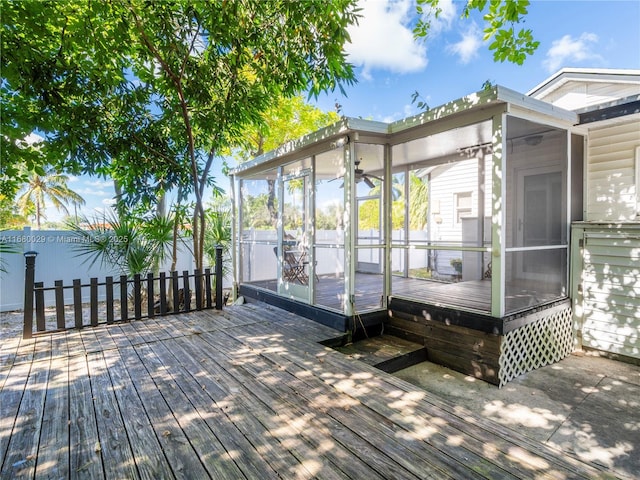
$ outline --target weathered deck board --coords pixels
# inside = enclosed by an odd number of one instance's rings
[[[58,345],[53,352],[43,416],[35,474],[35,478],[69,478],[69,466],[68,457],[70,452],[69,435],[69,358],[65,353],[61,343],[66,347],[66,342],[61,342],[65,336],[56,336],[53,340],[54,345]]]
[[[135,381],[136,388],[143,401],[145,411],[154,430],[156,436],[176,478],[207,478],[208,475],[200,460],[198,453],[194,450],[185,434],[155,382],[160,380],[156,377],[167,374],[160,372],[149,371],[133,349],[125,349],[121,351],[122,358],[131,376]]]
[[[344,397],[336,393],[326,392],[326,381],[314,376],[309,377],[305,375],[308,370],[308,362],[315,363],[315,352],[299,351],[289,346],[286,350],[273,348],[274,339],[261,340],[254,343],[264,347],[260,355],[272,361],[273,365],[263,364],[254,374],[259,375],[260,370],[271,372],[274,363],[283,368],[285,373],[275,370],[281,381],[274,384],[298,385],[295,392],[312,405],[326,409],[328,414],[357,433],[362,426],[385,425],[392,409],[378,408],[350,399],[346,403]],[[402,442],[398,438],[397,423],[383,435],[367,436],[366,440],[372,447],[378,450],[377,456],[396,449],[400,454],[395,455],[395,461],[401,464],[407,469],[417,475],[423,475],[423,472],[441,468],[438,478],[448,471],[459,477],[465,478],[473,476],[473,471],[467,470],[467,465],[463,465],[456,461],[449,461],[450,454],[437,456],[438,450],[427,444],[412,441],[408,432]],[[477,457],[478,468],[491,473],[491,478],[505,478],[500,468],[490,468],[496,466]],[[457,458],[466,458],[467,464],[471,463],[473,452],[466,451],[457,453]],[[337,374],[335,378],[348,378],[352,372],[346,371],[341,374]],[[360,383],[365,384],[363,388],[368,389],[366,377],[361,377]],[[409,453],[421,453],[410,460],[406,459]],[[439,452],[446,452],[450,447],[440,445]],[[325,361],[321,358],[317,360],[323,370]],[[307,363],[301,370],[297,362]],[[247,368],[254,368],[254,364],[247,364]],[[348,410],[349,414],[344,416],[343,410]],[[291,355],[296,361],[288,360]],[[369,432],[369,427],[363,430]],[[222,348],[222,343],[217,346]],[[458,435],[459,431],[452,434]]]
[[[101,445],[98,433],[93,396],[86,358],[83,354],[70,357],[69,370],[69,399],[70,439],[69,443],[70,457],[70,463],[69,467],[71,478],[86,478],[97,479],[104,478],[104,472],[102,465]]]
[[[106,472],[118,478],[134,478],[137,474],[133,455],[108,371],[109,366],[106,362],[111,363],[111,356],[107,354],[107,362],[101,351],[87,354],[88,372],[91,378],[93,400],[95,407],[96,421],[100,439],[96,449],[101,453],[103,465]]]
[[[276,432],[282,446],[287,449],[292,443],[305,455],[296,454],[304,468],[310,472],[307,476],[313,476],[316,469],[315,465],[332,465],[332,470],[338,470],[334,473],[345,472],[338,478],[382,478],[365,463],[351,457],[346,458],[342,451],[322,451],[322,445],[333,443],[332,435],[327,433],[326,429],[308,428],[308,416],[306,412],[298,412],[291,408],[291,404],[303,401],[295,391],[285,388],[284,392],[273,391],[256,380],[252,374],[248,374],[243,367],[243,360],[237,359],[233,365],[229,365],[227,355],[212,353],[217,351],[217,344],[208,347],[201,337],[193,341],[200,344],[204,351],[212,352],[209,357],[217,364],[216,372],[231,391],[241,392],[244,385],[245,393],[236,401],[242,405],[241,409],[256,411],[256,406],[262,404],[261,408],[270,410],[269,418],[261,416],[261,421],[265,423],[269,432]],[[281,398],[286,398],[287,406],[281,409]],[[248,358],[248,363],[254,361]],[[295,441],[291,439],[301,437]],[[207,334],[212,337],[216,334]],[[242,348],[238,353],[242,354]]]
[[[342,334],[274,307],[252,304],[219,311],[206,311],[45,335],[3,346],[0,370],[0,478],[7,478],[169,478],[303,478],[342,479],[431,478],[596,478],[606,476],[603,471],[449,404],[412,385],[316,343]]]
[[[305,442],[297,442],[293,445],[287,429],[273,419],[277,414],[275,410],[277,399],[270,397],[265,399],[260,389],[251,388],[251,394],[264,403],[262,409],[256,408],[255,403],[247,400],[250,396],[242,390],[248,386],[214,360],[216,354],[210,349],[203,349],[204,344],[196,337],[179,338],[171,344],[171,351],[182,360],[184,354],[192,353],[192,362],[187,364],[191,375],[195,375],[203,390],[214,399],[215,404],[220,410],[220,423],[231,420],[233,426],[247,441],[254,445],[256,450],[269,465],[282,475],[295,477],[300,476],[304,478],[313,476],[312,472],[306,469],[304,463],[311,463],[317,460],[318,454]],[[337,475],[325,475],[324,478],[345,478]],[[226,431],[234,435],[233,428]],[[243,448],[243,455],[249,453]]]
[[[385,420],[372,416],[354,417],[353,402],[343,399],[337,401],[329,398],[325,395],[316,396],[317,390],[314,386],[306,385],[285,372],[279,372],[270,368],[264,360],[244,362],[236,371],[236,376],[240,376],[237,372],[240,368],[248,372],[241,376],[251,387],[252,392],[259,392],[262,397],[278,399],[276,404],[281,417],[304,418],[302,432],[311,431],[315,437],[320,432],[330,436],[332,442],[337,442],[341,447],[341,451],[351,451],[350,455],[366,460],[370,467],[374,468],[375,472],[353,471],[357,463],[347,458],[333,456],[332,460],[340,468],[347,470],[351,478],[366,478],[366,473],[374,478],[391,478],[398,476],[405,478],[446,478],[446,471],[435,469],[433,464],[429,465],[430,470],[421,470],[421,475],[414,477],[406,470],[399,470],[399,464],[407,466],[416,461],[418,466],[428,461],[421,459],[408,449],[401,449],[397,457],[400,462],[392,461],[369,443],[374,436],[380,442],[386,445],[387,450],[399,448],[394,446],[393,433],[386,435],[377,431],[385,424]],[[214,351],[224,349],[229,342],[225,339],[220,342],[211,334],[207,339],[214,347]],[[308,414],[308,405],[316,408],[325,415],[318,417]],[[358,431],[367,431],[368,440],[361,437]],[[341,421],[346,418],[351,418],[345,424]],[[357,424],[357,428],[349,427],[353,423]],[[367,428],[375,424],[373,431]],[[436,471],[435,476],[428,475]]]
[[[135,387],[119,351],[112,351],[109,356],[110,361],[109,370],[114,392],[119,406],[135,460],[136,465],[140,478],[150,480],[168,478],[175,478],[171,468],[164,454],[149,418],[144,410],[144,403]]]
[[[50,358],[40,360],[33,363],[31,372],[25,387],[16,419],[12,436],[7,449],[7,463],[14,471],[15,478],[32,478],[35,470],[35,462],[39,448],[39,441],[43,420],[45,398],[50,370]]]

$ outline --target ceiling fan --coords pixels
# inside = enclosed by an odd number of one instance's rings
[[[382,178],[371,174],[366,174],[363,169],[359,168],[362,158],[360,158],[354,162],[354,177],[356,185],[362,181],[370,188],[375,188],[375,185],[372,179],[378,180],[382,182]],[[340,188],[344,188],[344,182],[340,187]]]

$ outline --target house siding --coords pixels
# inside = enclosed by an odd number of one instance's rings
[[[636,150],[640,145],[640,116],[638,113],[583,126],[588,129],[584,169],[584,221],[572,225],[571,254],[571,295],[573,303],[576,346],[590,348],[632,359],[640,358],[640,220],[637,216],[638,184],[636,168]],[[637,96],[640,91],[640,78],[636,70],[616,75],[612,72],[569,72],[565,75],[576,77],[553,89],[553,83],[562,81],[562,75],[550,84],[532,92],[532,96],[560,107],[576,111],[596,110],[601,105]]]
[[[579,282],[576,282],[573,293],[576,310],[575,322],[578,336],[583,346],[631,358],[640,359],[640,224],[620,224],[616,225],[579,223],[574,225],[573,230],[574,238],[582,240],[581,265],[576,266],[579,270]]]
[[[586,221],[628,221],[636,219],[636,192],[635,163],[635,149],[640,146],[640,117],[634,116],[629,121],[599,128],[590,129],[588,137],[587,158],[587,176]]]
[[[448,165],[435,170],[432,174],[430,189],[430,199],[438,204],[437,212],[433,213],[432,225],[434,225],[430,240],[434,242],[448,242],[452,243],[471,242],[475,247],[477,240],[477,235],[475,231],[470,234],[463,233],[463,222],[458,223],[456,219],[456,209],[455,202],[457,194],[471,192],[471,211],[468,216],[477,220],[479,203],[478,172],[478,160],[474,158],[457,162],[452,166]],[[436,270],[440,273],[450,275],[457,273],[451,265],[451,260],[462,257],[462,252],[453,250],[442,250],[437,253]],[[491,215],[491,176],[487,172],[484,180],[484,218]],[[485,155],[483,160],[485,172],[491,171],[491,155]],[[477,228],[474,222],[473,229]]]

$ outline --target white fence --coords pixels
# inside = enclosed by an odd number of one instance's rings
[[[277,244],[277,236],[275,230],[250,230],[244,232],[242,248],[242,280],[246,282],[276,279],[277,259],[274,250]],[[393,271],[403,271],[406,265],[407,269],[419,269],[429,265],[429,258],[431,254],[432,268],[439,275],[446,276],[457,275],[456,271],[452,265],[450,260],[462,257],[462,252],[455,250],[431,250],[410,248],[405,259],[405,248],[393,248],[391,261]],[[317,275],[343,276],[345,252],[342,232],[333,230],[317,230],[316,235],[316,246],[315,255]],[[377,247],[365,248],[367,244],[380,245],[379,230],[360,232],[362,237],[359,241],[360,247],[357,252],[358,270],[381,273],[381,267],[383,250]],[[410,231],[411,245],[426,245],[428,241],[427,231]],[[405,239],[405,231],[395,230],[391,233],[393,241],[399,243]],[[472,252],[473,260],[478,255]]]
[[[83,284],[89,283],[90,278],[96,277],[103,281],[106,276],[119,276],[122,272],[107,268],[98,262],[90,266],[86,256],[81,256],[72,248],[74,236],[70,231],[54,230],[33,230],[28,227],[23,230],[8,230],[0,232],[0,242],[14,247],[17,253],[2,254],[3,265],[6,271],[0,272],[0,311],[8,311],[22,309],[24,300],[24,286],[25,264],[23,252],[34,251],[38,253],[35,264],[35,282],[43,282],[45,286],[53,286],[55,280],[62,280],[65,285],[70,285],[73,279],[80,279]],[[192,256],[185,246],[179,252],[176,270],[180,272],[184,270],[193,271],[194,267]],[[45,306],[53,305],[53,295],[45,295]],[[161,271],[167,271],[170,267],[170,261],[161,266]],[[65,298],[65,303],[73,303],[72,293],[68,291],[69,298]],[[88,301],[89,295],[88,289],[82,289],[87,291],[83,295],[83,301]],[[104,292],[102,288],[99,294],[99,300],[104,300]]]

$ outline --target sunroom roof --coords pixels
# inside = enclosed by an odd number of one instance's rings
[[[454,150],[482,144],[490,141],[491,133],[488,125],[481,126],[471,125],[479,122],[474,115],[480,110],[503,105],[504,111],[519,110],[541,116],[570,125],[578,124],[578,117],[576,113],[552,105],[501,86],[494,86],[413,116],[391,123],[387,123],[350,117],[344,117],[336,123],[285,144],[236,167],[230,174],[242,176],[256,170],[284,163],[304,155],[309,155],[330,145],[334,148],[350,134],[358,133],[360,137],[366,136],[370,137],[385,138],[391,143],[396,143],[393,138],[404,138],[408,131],[448,120],[447,127],[439,132],[438,143]]]

